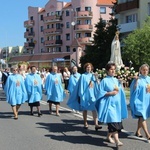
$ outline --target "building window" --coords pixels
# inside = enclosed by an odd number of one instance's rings
[[[42,25],[40,28],[40,29],[42,33],[44,29]]]
[[[70,46],[66,46],[66,52],[70,52]]]
[[[41,43],[45,42],[44,41],[44,38],[42,36],[41,38]]]
[[[60,23],[56,23],[56,29],[60,29],[61,26]]]
[[[54,12],[51,12],[51,16],[55,15],[54,14]]]
[[[76,38],[81,38],[81,33],[76,33]]]
[[[33,20],[33,16],[32,17],[31,15],[30,20]]]
[[[51,28],[54,28],[54,24],[51,24]]]
[[[70,40],[70,34],[66,34],[66,40]]]
[[[100,7],[100,14],[106,14],[106,7]]]
[[[70,16],[70,14],[69,10],[66,10],[66,16]]]
[[[43,15],[40,15],[40,20],[43,21]]]
[[[47,16],[49,16],[49,13],[47,13]]]
[[[76,10],[77,12],[82,10],[81,9],[79,6],[77,9],[76,7]]]
[[[43,52],[43,48],[41,48],[41,54]]]
[[[80,25],[81,24],[81,20],[77,20],[77,25]]]
[[[56,40],[61,40],[61,36],[60,35],[56,35]]]
[[[91,33],[85,33],[85,37],[91,37]]]
[[[56,52],[61,52],[61,47],[56,47]]]
[[[66,28],[70,28],[70,23],[68,22],[66,22]]]
[[[89,24],[91,24],[91,20],[85,20],[85,24],[91,25]]]
[[[47,25],[47,29],[51,28],[50,27],[50,25]]]
[[[91,11],[91,7],[85,7],[85,11]]]
[[[60,11],[56,11],[55,13],[57,16],[61,16],[61,12]]]
[[[126,17],[126,23],[137,22],[137,14],[132,14],[127,16]]]

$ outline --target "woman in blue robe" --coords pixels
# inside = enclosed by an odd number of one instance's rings
[[[121,143],[118,137],[118,132],[120,132],[123,127],[122,124],[122,119],[128,118],[127,117],[127,110],[125,94],[123,90],[122,84],[120,83],[118,79],[113,76],[115,76],[116,66],[114,63],[108,63],[106,66],[107,75],[109,75],[103,79],[100,83],[98,96],[97,97],[98,99],[96,103],[96,106],[98,114],[98,120],[103,123],[107,123],[108,127],[108,131],[107,140],[111,143],[116,143],[117,146],[119,146],[123,145],[122,141]]]
[[[28,103],[30,107],[30,115],[34,115],[33,112],[33,107],[36,107],[37,108],[38,116],[40,117],[42,114],[40,110],[40,102],[42,99],[42,81],[40,75],[36,73],[36,68],[35,66],[31,66],[31,73],[26,76],[25,83],[26,88],[28,96]]]
[[[93,118],[94,120],[95,128],[96,132],[97,130],[102,128],[102,127],[98,125],[98,121],[97,116],[95,104],[96,100],[96,94],[95,89],[96,91],[96,86],[97,82],[95,76],[91,73],[93,69],[93,65],[90,63],[86,63],[84,66],[84,68],[86,72],[83,74],[81,76],[78,82],[67,103],[69,107],[76,110],[83,111],[84,127],[86,129],[88,129],[87,116],[87,112],[88,110],[92,111]]]
[[[146,121],[150,116],[150,77],[148,76],[149,70],[149,66],[147,64],[143,64],[140,68],[139,70],[140,72],[140,76],[133,80],[130,87],[130,101],[131,113],[133,118],[138,118],[138,123],[136,133],[135,135],[139,137],[142,137],[141,132],[142,127],[149,142],[150,140],[150,134],[148,130]]]
[[[72,73],[69,79],[69,81],[68,88],[67,88],[70,94],[72,93],[77,83],[78,82],[81,75],[82,74],[78,73],[78,70],[76,66],[73,66],[72,69]]]
[[[19,74],[18,73],[18,68],[16,67],[12,67],[11,70],[12,70],[12,74],[10,75],[9,76],[6,82],[4,89],[6,96],[6,100],[12,107],[12,108],[14,115],[14,119],[18,119],[18,112],[21,105],[22,104],[27,100],[27,94],[26,89],[24,84],[24,80],[22,76]]]
[[[65,96],[65,93],[62,86],[62,82],[61,77],[59,73],[57,73],[58,69],[58,67],[57,66],[53,66],[52,71],[47,77],[46,80],[45,85],[45,89],[47,97],[47,101],[49,104],[49,108],[50,114],[53,114],[52,109],[52,104],[55,104],[56,106],[56,116],[60,116],[59,111],[60,102],[62,102]]]
[[[68,88],[67,88],[69,92],[70,96],[75,89],[75,85],[76,86],[78,81],[79,81],[81,75],[82,74],[78,73],[78,69],[77,66],[73,66],[72,69],[72,73],[69,79],[69,81]],[[70,101],[67,102],[67,104],[71,103],[71,98],[70,100],[69,98]],[[74,108],[73,111],[75,111]]]

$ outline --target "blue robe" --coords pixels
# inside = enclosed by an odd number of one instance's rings
[[[67,88],[70,94],[72,93],[77,83],[78,82],[81,75],[80,73],[75,73],[77,74],[72,74],[69,79],[69,83],[68,88]]]
[[[99,92],[97,96],[96,108],[97,108],[98,115],[98,119],[100,122],[107,123],[113,123],[118,122],[116,123],[123,121],[121,120],[127,118],[128,115],[127,110],[125,94],[122,88],[122,86],[116,78],[109,76],[105,77],[100,83],[99,88]],[[115,87],[117,87],[119,91],[118,94],[117,94],[113,96],[105,96],[106,93],[109,92],[113,91]]]
[[[22,76],[19,74],[12,74],[8,76],[4,89],[6,96],[6,101],[11,105],[17,105],[17,104],[19,105],[24,103],[27,99],[27,94],[26,89],[24,84],[24,80]]]
[[[131,113],[133,118],[137,118],[139,116],[143,117],[144,121],[145,120],[150,117],[150,93],[147,93],[146,90],[148,83],[150,86],[150,77],[148,76],[140,76],[137,82],[137,84],[136,88],[134,87],[136,80],[134,79],[131,84],[130,87],[130,101]]]
[[[47,97],[47,101],[48,100],[55,102],[62,102],[65,97],[65,93],[62,86],[62,83],[60,74],[56,73],[52,73],[48,75],[46,79],[45,86],[46,93]]]
[[[87,73],[87,72],[83,74],[82,74],[79,80],[76,85],[74,90],[70,96],[67,104],[70,108],[81,111],[86,110],[96,110],[95,106],[96,98],[96,88],[97,90],[96,85],[97,83],[94,76],[93,77],[92,73]]]
[[[38,75],[40,74],[35,74],[31,73],[27,75],[25,80],[25,84],[28,95],[28,102],[31,103],[39,102],[42,98],[42,81],[40,76]]]

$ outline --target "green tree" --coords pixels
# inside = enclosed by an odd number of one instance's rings
[[[105,67],[105,66],[108,62],[110,58],[111,50],[111,43],[115,35],[117,23],[117,20],[112,17],[111,17],[109,22],[107,23],[101,18],[100,18],[98,23],[94,26],[97,28],[94,34],[94,41],[92,45],[87,47],[85,51],[85,55],[81,57],[80,61],[81,63],[82,68],[83,66],[86,62],[91,62],[96,70],[96,68],[101,68]]]
[[[132,61],[134,66],[136,69],[136,70],[144,63],[150,64],[150,32],[150,17],[148,17],[146,21],[144,23],[143,28],[139,29],[137,29],[128,35],[123,41],[124,45],[123,50],[123,58],[129,61]]]

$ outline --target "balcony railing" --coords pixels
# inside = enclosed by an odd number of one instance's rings
[[[34,32],[30,32],[28,31],[24,33],[24,37],[26,38],[29,37],[34,37],[35,33]]]
[[[49,46],[62,45],[62,40],[48,40],[44,42],[45,47],[46,46]]]
[[[44,22],[53,22],[62,21],[62,16],[52,15],[53,16],[48,16],[44,17]]]
[[[132,9],[139,8],[139,0],[132,0],[134,1],[124,2],[126,3],[121,3],[117,5],[116,12],[119,13],[123,11],[126,11]]]
[[[62,29],[52,28],[50,29],[44,29],[44,34],[48,35],[49,34],[53,34],[60,33],[58,34],[62,33]]]
[[[137,22],[130,22],[132,23],[127,23],[121,24],[119,25],[120,29],[120,33],[130,32],[136,29],[137,29]]]
[[[34,20],[29,20],[24,22],[24,27],[27,27],[25,28],[30,27],[34,26]]]
[[[87,25],[76,25],[76,26],[75,30],[80,31],[93,31],[93,25],[89,25],[85,24]]]
[[[77,13],[76,11],[75,17],[80,18],[92,18],[93,17],[93,13],[90,11],[78,11]]]
[[[76,39],[79,40],[77,41],[81,43],[79,44],[92,44],[92,39],[94,38],[88,37],[83,37],[85,38],[80,38]]]
[[[34,48],[35,47],[35,43],[31,42],[27,42],[23,45],[27,48]]]

